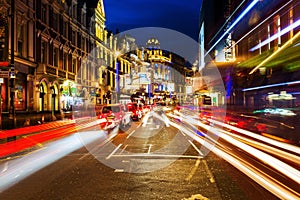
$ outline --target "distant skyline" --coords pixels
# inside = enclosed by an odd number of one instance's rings
[[[106,25],[107,29],[115,33],[117,29],[121,32],[132,29],[136,28],[147,27],[158,27],[171,29],[177,31],[190,37],[198,42],[200,11],[202,0],[191,0],[187,1],[177,0],[130,0],[123,1],[117,0],[103,0],[106,17]]]

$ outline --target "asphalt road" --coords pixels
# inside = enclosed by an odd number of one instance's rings
[[[133,122],[130,127],[115,132],[111,131],[104,136],[66,155],[42,168],[25,179],[19,181],[14,185],[0,193],[0,199],[15,200],[29,199],[33,200],[38,199],[135,199],[195,199],[200,196],[215,200],[220,199],[278,199],[225,161],[211,152],[204,156],[199,154],[200,145],[179,130],[157,119],[151,117],[145,122]],[[9,160],[1,160],[1,166],[6,165],[8,169],[15,167],[12,162],[20,158],[13,158]],[[33,164],[37,164],[43,160],[36,159]],[[48,154],[44,154],[43,159],[47,158]],[[27,154],[21,157],[26,160]],[[67,142],[62,144],[73,146]],[[61,144],[57,145],[58,150]]]

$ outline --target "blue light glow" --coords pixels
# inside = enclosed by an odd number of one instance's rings
[[[118,61],[116,61],[116,92],[119,92],[120,91],[120,87],[119,72],[119,65],[120,65]]]
[[[258,0],[254,0],[241,14],[232,24],[224,33],[206,53],[205,56],[222,40],[233,28],[250,10],[260,1]]]
[[[299,84],[300,82],[300,81],[291,81],[293,82],[289,82],[274,84],[268,85],[255,87],[243,89],[242,91],[245,92],[243,91],[248,91],[261,89],[274,87],[279,86],[285,86],[295,84]]]

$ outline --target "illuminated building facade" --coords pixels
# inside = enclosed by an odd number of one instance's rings
[[[294,1],[264,1],[259,3],[256,8],[246,20],[249,26],[248,29],[239,28],[234,32],[233,36],[237,42],[236,47],[238,61],[234,78],[236,91],[239,91],[239,98],[243,100],[242,105],[256,109],[264,107],[294,107],[299,106],[300,100],[299,91],[300,87],[299,83],[300,78],[299,61],[300,23],[299,19],[300,15],[300,0]]]
[[[297,49],[299,26],[299,1],[274,1],[268,0],[260,1],[256,0],[250,1],[235,1],[226,0],[222,1],[204,1],[201,15],[199,40],[204,49],[200,56],[204,57],[205,66],[210,64],[205,60],[205,56],[210,56],[221,73],[226,91],[224,97],[228,105],[234,105],[247,106],[247,108],[258,108],[264,106],[274,106],[274,101],[268,100],[275,94],[281,96],[287,96],[279,94],[294,94],[294,96],[284,103],[290,106],[297,105],[299,100],[296,97],[298,89],[297,82],[300,79],[297,61],[299,58],[296,53]],[[293,84],[293,87],[282,87]],[[216,4],[224,4],[224,6],[216,6]],[[225,8],[221,11],[217,9]]]
[[[153,103],[153,101],[163,101],[167,103],[173,103],[179,101],[178,97],[184,96],[185,88],[185,79],[187,67],[185,60],[179,56],[167,51],[160,49],[160,42],[155,38],[150,38],[147,42],[145,48],[141,48],[136,50],[136,54],[135,63],[132,67],[131,75],[134,81],[136,75],[138,81],[136,90],[140,92],[145,94],[145,103]]]
[[[80,0],[60,0],[52,1],[48,0],[34,1],[33,0],[23,1],[16,0],[15,23],[15,46],[14,53],[15,57],[16,81],[14,104],[17,116],[20,112],[25,113],[47,113],[53,115],[59,116],[62,111],[71,111],[75,109],[85,110],[94,105],[112,102],[111,91],[116,90],[117,80],[122,79],[122,73],[126,73],[130,71],[130,64],[117,56],[118,49],[117,44],[117,38],[109,31],[105,27],[105,14],[103,0],[96,1]],[[3,61],[10,61],[10,19],[8,16],[10,5],[8,1],[0,0],[0,42],[3,40],[4,45],[0,52]],[[2,102],[2,109],[3,113],[7,113],[10,106],[10,90],[8,78],[4,78],[4,82],[1,84]],[[116,61],[119,60],[120,64]]]
[[[205,83],[204,78],[200,83],[200,87],[195,93],[195,98],[199,99],[198,103],[201,103],[201,97],[206,96],[212,98],[212,105],[216,106],[225,104],[231,101],[232,87],[232,80],[231,76],[233,67],[234,67],[236,58],[235,54],[236,54],[235,48],[230,48],[234,45],[234,41],[232,38],[232,30],[230,30],[234,17],[232,15],[238,6],[243,1],[239,0],[213,0],[209,1],[203,1],[200,17],[199,42],[200,47],[199,56],[198,69],[200,72],[200,77],[203,76],[203,69],[209,71],[212,65],[213,66],[218,68],[224,83],[225,91],[214,91],[213,86],[210,89]]]
[[[16,0],[15,5],[14,20],[15,18],[14,29],[14,50],[15,82],[15,86],[14,91],[9,87],[9,77],[3,77],[3,83],[1,83],[2,111],[2,115],[5,120],[6,115],[11,107],[10,92],[15,92],[14,105],[16,112],[23,111],[34,110],[34,74],[36,67],[35,57],[36,53],[35,44],[35,39],[34,37],[36,28],[35,17],[35,1],[31,0],[27,1],[20,1]],[[1,17],[0,28],[1,40],[4,44],[1,44],[1,62],[9,62],[11,58],[11,19],[8,14],[9,14],[11,6],[9,1],[1,0],[0,3],[0,19]],[[2,68],[3,71],[8,71],[9,69]]]

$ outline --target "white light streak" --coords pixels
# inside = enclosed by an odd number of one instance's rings
[[[300,81],[293,81],[291,82],[286,82],[282,83],[274,84],[267,85],[254,87],[250,88],[247,88],[242,90],[243,92],[248,91],[261,89],[274,87],[281,86],[285,86],[295,84],[299,84],[300,82]]]
[[[90,143],[94,141],[104,139],[106,134],[102,131],[92,131],[88,132],[84,132],[78,133],[72,135],[50,143],[44,146],[46,147],[30,154],[25,155],[19,158],[14,160],[8,161],[8,168],[0,173],[0,192],[1,192],[12,186],[17,183],[34,173],[67,155],[76,150],[84,146],[81,139],[85,138],[84,139],[85,144]],[[7,163],[3,163],[4,167],[7,167]]]
[[[285,186],[273,179],[247,162],[243,161],[241,157],[229,155],[233,152],[226,153],[226,149],[222,150],[217,146],[214,148],[210,148],[216,155],[224,159],[236,168],[252,179],[275,195],[281,199],[297,199],[299,196],[299,194],[291,190]],[[259,159],[275,168],[285,174],[293,180],[299,183],[300,180],[299,175],[299,171],[286,164],[271,156],[265,153],[255,149],[232,138],[221,133],[222,138],[246,151]],[[187,130],[175,123],[171,123],[172,126],[180,128],[180,130],[184,132],[196,141],[208,148],[212,145],[205,141],[199,137],[195,137],[195,134]],[[218,132],[218,130],[211,127],[205,124],[201,124],[199,121],[198,125],[199,125],[206,129],[210,129],[211,132]],[[187,118],[183,119],[189,123],[196,121]]]
[[[236,42],[235,42],[231,48],[232,48],[236,45],[246,37],[259,27],[272,17],[276,14],[282,9],[292,2],[292,0],[291,0],[284,5],[269,16],[256,26],[251,30],[249,31],[242,37]]]
[[[265,40],[259,44],[250,49],[250,51],[254,51],[269,43],[273,41],[279,37],[287,33],[300,25],[300,20],[297,20],[297,21],[285,28],[279,32],[275,34],[269,38]]]
[[[232,24],[223,34],[215,43],[206,53],[205,55],[206,57],[208,53],[223,39],[233,28],[250,10],[260,1],[258,0],[254,0],[241,14]]]
[[[238,132],[251,137],[259,140],[263,142],[265,142],[278,147],[295,153],[299,155],[300,155],[300,148],[296,146],[285,143],[280,142],[272,139],[270,138],[265,137],[256,133],[251,132],[231,125],[214,120],[210,119],[209,121],[213,122],[213,123],[224,127]]]

